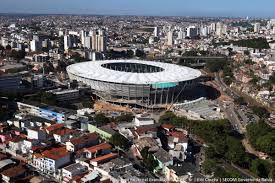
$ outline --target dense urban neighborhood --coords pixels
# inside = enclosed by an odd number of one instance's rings
[[[275,19],[237,18],[134,16],[116,16],[21,14],[0,14],[0,176],[3,182],[70,182],[74,183],[99,182],[110,183],[161,182],[275,182]]]

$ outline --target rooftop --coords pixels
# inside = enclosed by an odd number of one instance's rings
[[[111,149],[112,147],[110,144],[106,143],[101,143],[103,144],[99,144],[88,148],[85,148],[85,150],[90,152],[93,153],[94,153],[100,150],[105,149]]]
[[[67,72],[85,78],[94,80],[114,83],[135,84],[146,84],[169,83],[175,83],[184,81],[193,80],[201,76],[201,72],[197,70],[190,68],[166,63],[149,61],[133,60],[104,60],[106,61],[90,62],[84,62],[71,65],[67,67]],[[143,65],[139,67],[138,65]]]
[[[85,134],[80,137],[72,138],[70,141],[71,143],[77,145],[75,144],[79,144],[86,143],[86,142],[98,139],[98,135],[95,133],[88,133],[90,134]]]
[[[15,177],[19,175],[24,173],[25,171],[26,173],[26,170],[23,166],[19,165],[14,167],[13,167],[3,171],[1,174],[4,176],[11,177]]]
[[[61,146],[61,147],[54,148],[56,147],[49,149],[51,150],[46,150],[41,153],[44,157],[55,160],[57,160],[66,156],[70,154],[67,150],[65,146]]]

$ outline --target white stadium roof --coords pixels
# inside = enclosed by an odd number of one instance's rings
[[[164,63],[160,62],[149,61],[133,60],[107,60],[103,61],[92,61],[79,63],[68,66],[67,69],[68,72],[77,76],[93,80],[109,82],[113,83],[132,84],[151,84],[173,82],[179,82],[192,80],[197,78],[201,76],[201,72],[197,70],[188,67],[180,66],[173,64]],[[118,71],[103,67],[102,64],[110,64],[113,63],[128,63],[141,64],[159,67],[165,70],[151,73],[135,73],[122,71]]]

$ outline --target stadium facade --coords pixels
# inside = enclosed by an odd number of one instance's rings
[[[116,103],[127,104],[133,104],[149,108],[160,107],[173,103],[180,102],[182,99],[182,94],[184,90],[192,88],[201,75],[200,71],[190,68],[166,63],[149,61],[131,60],[104,60],[106,61],[88,62],[84,62],[71,65],[67,67],[67,72],[71,80],[76,80],[90,86],[99,97],[107,101]]]

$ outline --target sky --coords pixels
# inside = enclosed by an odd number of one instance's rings
[[[275,17],[275,0],[0,0],[0,13],[19,13],[48,14],[84,14],[117,15],[140,15],[173,16],[215,16],[238,17]]]

